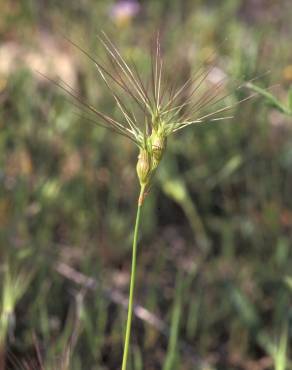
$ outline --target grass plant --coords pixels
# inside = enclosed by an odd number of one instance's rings
[[[27,273],[22,271],[17,273],[11,271],[10,265],[6,264],[3,267],[4,270],[2,278],[1,289],[2,291],[0,315],[0,369],[3,370],[5,369],[5,362],[6,344],[7,336],[14,336],[14,331],[16,322],[15,317],[15,309],[18,302],[26,291],[29,283],[31,279],[31,275]]]
[[[134,64],[129,64],[107,34],[103,33],[99,38],[105,50],[107,58],[107,63],[103,64],[74,42],[67,40],[89,58],[95,65],[102,79],[106,85],[122,115],[122,119],[118,120],[101,112],[84,100],[73,88],[63,81],[54,83],[68,94],[83,112],[86,119],[103,127],[108,128],[132,141],[139,149],[136,171],[140,186],[140,190],[137,202],[137,209],[132,248],[132,257],[130,279],[128,311],[122,364],[121,369],[126,370],[128,359],[133,316],[134,296],[137,262],[137,248],[142,208],[152,183],[153,178],[166,150],[168,137],[181,130],[195,124],[233,118],[224,114],[234,106],[247,100],[255,95],[250,95],[233,104],[224,105],[224,101],[229,95],[226,77],[213,83],[207,80],[215,68],[213,62],[207,67],[203,65],[198,70],[194,77],[187,79],[181,86],[177,86],[173,83],[170,85],[165,82],[163,71],[164,65],[161,50],[160,40],[158,35],[155,42],[155,47],[151,57],[151,73],[146,83]],[[166,369],[172,368],[172,356],[174,343],[171,339],[171,350],[166,363]],[[196,213],[187,198],[185,202],[187,212],[192,216]],[[134,113],[133,106],[141,114]],[[174,318],[177,326],[177,313]],[[171,338],[176,337],[172,333]],[[244,85],[237,87],[241,89]]]

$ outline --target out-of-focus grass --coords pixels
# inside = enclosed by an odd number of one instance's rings
[[[19,360],[35,357],[34,332],[47,368],[61,362],[75,328],[79,338],[71,353],[70,369],[117,369],[120,365],[125,312],[104,290],[127,294],[131,231],[134,214],[130,207],[137,195],[134,165],[137,154],[126,141],[88,123],[75,114],[76,110],[56,88],[31,71],[31,67],[50,75],[60,74],[101,110],[115,114],[115,107],[93,65],[61,38],[62,32],[99,57],[101,50],[95,35],[103,28],[113,37],[125,55],[133,59],[141,70],[147,70],[148,46],[156,28],[160,26],[168,76],[171,80],[179,69],[186,78],[196,71],[198,65],[213,53],[219,73],[225,73],[235,81],[244,81],[271,71],[253,83],[262,87],[279,84],[271,93],[284,103],[292,82],[292,65],[290,48],[292,16],[288,0],[278,6],[275,2],[229,1],[176,1],[142,1],[140,11],[135,18],[113,18],[109,15],[113,2],[102,1],[64,2],[22,0],[1,2],[0,9],[0,249],[1,273],[8,262],[13,271],[24,264],[34,271],[34,276],[14,309],[15,325],[13,335],[7,337],[6,352],[13,352]],[[144,213],[138,263],[137,301],[166,323],[168,329],[161,332],[147,322],[135,319],[133,334],[133,352],[129,369],[148,369],[292,369],[289,354],[291,339],[291,241],[292,219],[291,185],[292,143],[291,118],[267,105],[264,98],[257,98],[234,109],[234,120],[193,127],[172,138],[161,170],[148,198]],[[94,292],[58,274],[54,268],[60,260],[100,283]],[[86,293],[76,320],[76,298]],[[176,290],[177,276],[184,276],[182,294]],[[243,97],[234,91],[229,99],[235,102]]]

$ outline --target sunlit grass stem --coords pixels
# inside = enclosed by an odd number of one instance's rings
[[[129,294],[128,313],[127,318],[125,338],[123,356],[122,366],[122,370],[126,370],[127,366],[127,361],[128,357],[130,340],[132,320],[133,313],[134,297],[135,282],[136,272],[137,248],[138,236],[141,217],[141,211],[143,204],[145,192],[145,186],[141,185],[139,198],[138,199],[136,219],[135,224],[133,241],[132,250],[132,259],[131,270],[130,283]]]

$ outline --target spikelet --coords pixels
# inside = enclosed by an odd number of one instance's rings
[[[147,186],[149,183],[151,178],[152,172],[152,162],[151,153],[146,149],[141,149],[139,154],[136,168],[139,181],[141,186]]]
[[[167,137],[163,131],[161,133],[154,131],[153,132],[151,136],[152,159],[152,164],[153,170],[157,168],[162,158],[166,148],[167,142]]]

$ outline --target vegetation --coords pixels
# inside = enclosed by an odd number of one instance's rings
[[[292,66],[289,44],[292,32],[292,10],[288,0],[280,3],[255,1],[171,1],[123,2],[94,1],[70,2],[9,0],[0,4],[0,238],[0,370],[5,369],[119,369],[121,365],[131,264],[133,224],[138,191],[135,168],[139,151],[132,141],[91,123],[102,123],[103,117],[89,114],[84,102],[117,122],[126,119],[119,98],[129,103],[138,120],[140,116],[122,91],[115,98],[104,80],[104,71],[66,39],[66,36],[108,70],[117,69],[113,62],[106,60],[104,47],[98,37],[103,29],[129,63],[134,63],[143,79],[151,73],[149,51],[159,28],[165,81],[180,87],[201,69],[208,72],[199,94],[210,93],[219,86],[224,97],[217,108],[232,106],[228,114],[232,119],[211,121],[213,108],[208,103],[194,120],[206,116],[206,122],[193,125],[168,137],[167,149],[148,189],[138,239],[136,286],[128,370],[154,369],[175,370],[291,369],[291,263],[292,205],[290,193],[292,180],[291,165],[292,152],[291,103]],[[70,92],[78,91],[79,102],[47,79],[53,80]],[[143,121],[136,142],[143,150]],[[179,101],[183,104],[191,92],[187,87]],[[157,161],[157,146],[146,146]],[[237,104],[255,92],[256,98]]]

